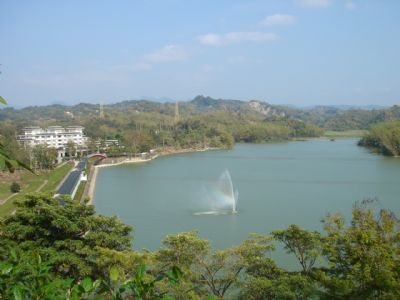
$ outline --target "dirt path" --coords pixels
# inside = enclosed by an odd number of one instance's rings
[[[0,205],[4,205],[7,201],[17,195],[18,195],[18,193],[14,193],[12,194],[5,199],[4,200],[0,200]]]
[[[35,191],[35,192],[39,192],[48,182],[47,178],[45,181],[44,179],[44,181]]]
[[[20,193],[14,193],[12,194],[5,199],[4,200],[0,200],[0,205],[3,205],[12,198],[18,195]],[[47,178],[35,191],[35,192],[39,192],[48,182]],[[29,184],[24,188],[26,189],[29,185]]]

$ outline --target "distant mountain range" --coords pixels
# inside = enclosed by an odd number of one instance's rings
[[[216,99],[209,97],[200,95],[189,101],[183,101],[178,103],[181,116],[190,116],[207,113],[220,112],[250,114],[256,114],[268,119],[275,118],[290,118],[300,120],[314,124],[324,128],[335,130],[358,129],[366,129],[372,124],[387,120],[396,119],[400,119],[400,107],[396,105],[392,107],[382,107],[377,105],[357,106],[350,105],[324,106],[317,106],[302,108],[290,106],[274,105],[258,100],[245,101],[229,99]],[[33,106],[17,109],[7,107],[0,110],[0,121],[11,120],[24,120],[29,121],[41,119],[42,120],[64,120],[76,116],[95,117],[99,115],[100,104],[79,103],[79,104],[70,106],[57,104],[42,106]],[[163,98],[164,102],[145,100],[128,100],[112,104],[105,104],[104,109],[105,113],[117,112],[123,115],[134,115],[140,113],[157,113],[162,115],[173,116],[175,112],[175,101],[167,98]]]
[[[330,107],[337,108],[342,110],[346,110],[359,109],[367,110],[384,109],[389,107],[391,106],[372,105],[314,105],[312,106],[292,106],[300,109],[315,109],[319,107]],[[288,105],[289,106],[290,108],[290,105]]]

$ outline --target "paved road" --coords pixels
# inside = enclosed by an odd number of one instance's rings
[[[79,182],[79,177],[80,179],[81,174],[85,169],[87,162],[87,158],[85,157],[86,158],[82,158],[75,168],[70,173],[67,178],[58,190],[56,194],[63,195],[71,195],[72,197],[72,194],[76,186]]]

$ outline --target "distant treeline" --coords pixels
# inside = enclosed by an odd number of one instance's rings
[[[175,104],[168,103],[164,104],[145,101],[129,101],[106,106],[104,110],[104,117],[100,117],[98,106],[90,104],[82,104],[70,107],[55,105],[43,107],[32,107],[19,110],[7,109],[0,110],[0,117],[1,123],[0,134],[8,151],[27,163],[28,158],[34,158],[31,153],[34,149],[26,149],[18,145],[15,138],[23,126],[37,126],[46,127],[52,125],[68,126],[73,125],[81,125],[85,127],[85,133],[89,138],[88,146],[91,151],[98,151],[98,140],[118,140],[118,144],[108,148],[108,154],[112,156],[127,155],[149,151],[154,148],[168,147],[177,148],[230,148],[237,142],[259,143],[263,142],[288,140],[300,137],[317,137],[323,135],[323,130],[316,126],[287,116],[282,109],[274,108],[267,104],[254,101],[249,103],[231,100],[218,100],[202,97],[198,97],[193,101],[179,105],[179,119],[175,115]]]
[[[104,117],[100,117],[99,105],[91,104],[80,104],[72,106],[53,105],[40,107],[29,107],[18,110],[6,108],[0,110],[0,139],[10,153],[16,154],[17,158],[26,163],[28,157],[33,158],[31,149],[26,149],[19,146],[15,138],[22,127],[34,125],[44,127],[55,125],[67,126],[72,125],[84,125],[86,135],[90,138],[88,145],[91,151],[98,151],[98,140],[119,140],[119,146],[115,145],[107,149],[109,156],[127,155],[148,151],[153,148],[169,147],[178,148],[230,148],[237,142],[259,143],[263,142],[289,140],[295,138],[317,137],[322,135],[325,130],[369,129],[371,125],[384,121],[400,119],[400,106],[394,106],[390,108],[372,110],[350,109],[345,110],[333,107],[317,107],[310,109],[298,109],[272,105],[259,101],[248,101],[224,100],[198,96],[191,101],[179,103],[179,118],[175,115],[176,103],[160,103],[142,100],[138,101],[126,101],[104,106]],[[386,139],[380,143],[384,146],[383,152],[397,155],[395,148],[388,146]],[[380,142],[364,139],[363,144],[373,145]]]
[[[261,118],[272,119],[279,117],[285,117],[296,120],[301,120],[308,124],[312,124],[325,129],[340,131],[347,130],[368,129],[371,125],[386,121],[400,119],[400,107],[396,105],[389,108],[378,108],[374,107],[370,109],[352,108],[344,108],[332,106],[319,106],[301,109],[285,106],[272,105],[262,101],[245,101],[218,99],[202,96],[197,96],[191,101],[179,102],[179,109],[182,119],[193,116],[209,113],[224,112],[245,114],[254,114]],[[29,125],[34,122],[41,125],[46,124],[62,123],[66,125],[71,124],[71,121],[82,122],[87,118],[95,118],[99,116],[99,104],[88,104],[83,103],[71,106],[59,105],[37,106],[28,107],[21,109],[5,108],[0,110],[0,121],[16,121],[23,126]],[[114,104],[104,105],[104,111],[106,116],[112,117],[116,115],[131,119],[141,119],[139,115],[145,113],[151,113],[158,116],[155,121],[165,118],[174,118],[175,103],[162,103],[143,100],[130,100]]]

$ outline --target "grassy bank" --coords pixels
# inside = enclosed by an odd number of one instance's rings
[[[79,202],[81,201],[85,188],[86,185],[86,181],[81,181],[79,184],[79,185],[73,200]]]
[[[344,131],[325,131],[324,136],[330,138],[337,138],[356,137],[360,137],[364,136],[365,132],[366,133],[368,132],[365,130],[348,130]]]
[[[44,192],[52,192],[56,189],[58,185],[73,167],[71,164],[64,164],[53,170],[48,172],[42,172],[35,174],[33,174],[27,171],[20,171],[16,174],[3,174],[3,176],[0,185],[0,199],[4,200],[11,196],[10,187],[11,183],[14,181],[19,183],[21,187],[21,191],[17,194],[13,196],[0,206],[0,216],[6,215],[13,211],[15,201],[23,198],[28,193],[37,191]]]

